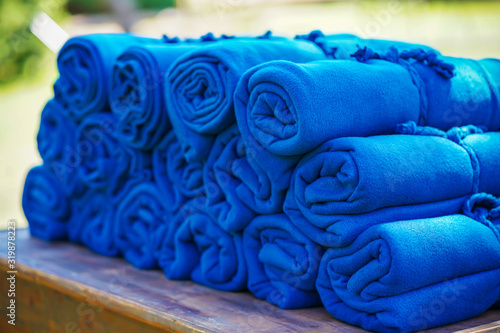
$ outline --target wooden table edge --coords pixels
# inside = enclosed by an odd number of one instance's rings
[[[51,289],[56,290],[55,286],[58,286],[57,291],[97,307],[105,307],[110,310],[149,325],[162,329],[170,328],[170,330],[194,333],[209,332],[219,332],[207,327],[195,324],[186,320],[158,310],[150,307],[146,307],[131,300],[115,294],[111,295],[89,286],[69,279],[63,279],[38,269],[32,268],[17,261],[16,266],[16,276],[31,282],[35,282]],[[9,272],[7,258],[0,254],[0,267]],[[153,315],[151,319],[145,318],[143,315],[146,308],[148,314]]]

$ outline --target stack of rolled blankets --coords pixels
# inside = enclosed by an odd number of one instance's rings
[[[275,37],[269,32],[261,36],[243,37],[205,35],[197,39],[147,38],[126,34],[78,36],[67,41],[56,58],[60,75],[54,85],[54,98],[43,108],[37,142],[43,164],[28,171],[22,201],[32,235],[48,241],[65,240],[81,244],[104,256],[122,256],[138,269],[162,269],[168,279],[191,281],[223,291],[251,291],[255,296],[286,310],[323,305],[336,319],[377,332],[410,332],[444,325],[476,316],[500,303],[500,132],[500,63],[497,59],[476,60],[447,57],[426,46],[391,41],[362,39],[352,35],[328,35],[316,31],[293,38]]]

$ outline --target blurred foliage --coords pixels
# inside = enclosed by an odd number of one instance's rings
[[[160,10],[169,7],[174,7],[177,1],[173,0],[137,0],[138,6],[138,8],[143,9],[147,9]]]
[[[11,82],[21,77],[26,76],[36,72],[44,53],[50,52],[30,31],[30,25],[33,19],[39,12],[44,11],[56,21],[65,16],[65,10],[66,0],[0,0],[0,84]]]
[[[79,13],[98,13],[107,12],[111,11],[110,5],[107,1],[99,0],[69,0],[67,7],[70,13],[74,14]]]
[[[30,32],[30,25],[34,17],[41,11],[45,12],[56,22],[68,15],[67,8],[73,13],[99,13],[111,11],[110,1],[103,0],[0,0],[0,86],[24,77],[30,77],[39,71],[40,60],[49,50]],[[168,7],[175,6],[175,0],[135,0],[135,8],[140,9],[158,10]]]
[[[108,12],[112,11],[112,7],[109,1],[103,0],[70,0],[68,3],[68,10],[72,13],[97,13]],[[161,10],[168,7],[175,7],[175,0],[134,0],[134,7],[138,9],[153,10]]]

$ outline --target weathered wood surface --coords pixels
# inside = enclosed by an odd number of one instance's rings
[[[282,310],[256,299],[250,293],[234,293],[220,292],[189,282],[168,281],[160,271],[143,271],[135,269],[121,259],[108,258],[97,255],[82,247],[67,243],[49,243],[29,237],[28,230],[17,230],[16,241],[17,276],[16,281],[16,327],[7,324],[6,317],[0,318],[0,332],[69,332],[73,333],[96,332],[201,332],[363,332],[363,330],[333,319],[323,308],[295,310]],[[491,310],[486,313],[470,320],[431,330],[436,333],[462,331],[500,331],[500,310]],[[7,272],[6,250],[7,232],[0,232],[0,266],[2,271]],[[7,281],[5,277],[0,280],[0,308],[5,309],[7,305]]]

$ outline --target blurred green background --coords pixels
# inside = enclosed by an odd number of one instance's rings
[[[292,36],[298,33],[306,33],[314,29],[320,29],[327,33],[353,33],[365,38],[376,38],[400,40],[430,45],[438,49],[445,55],[475,58],[495,57],[500,59],[500,2],[494,1],[336,1],[236,0],[76,0],[0,0],[0,229],[5,228],[9,219],[16,219],[19,227],[27,225],[20,204],[24,178],[29,168],[41,162],[36,149],[36,136],[40,112],[47,100],[52,97],[52,85],[57,77],[55,62],[56,56],[29,31],[30,24],[37,13],[45,12],[71,36],[99,32],[119,32],[128,31],[141,34],[156,36],[163,34],[182,37],[195,37],[210,31],[216,34],[260,34],[270,29],[276,34]]]

